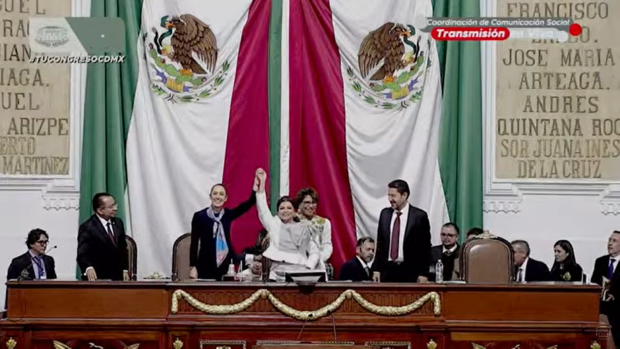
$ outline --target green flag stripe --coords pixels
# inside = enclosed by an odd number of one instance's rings
[[[93,1],[91,7],[91,17],[120,17],[125,22],[126,32],[126,63],[92,64],[88,65],[84,109],[81,180],[80,185],[80,200],[79,223],[83,222],[93,214],[91,200],[96,192],[108,192],[114,196],[118,205],[118,217],[125,220],[126,216],[125,198],[126,180],[125,146],[132,113],[134,96],[138,77],[138,57],[136,48],[140,27],[142,0],[134,1]],[[81,270],[76,267],[76,278],[81,278]]]
[[[483,175],[481,69],[480,44],[476,42],[437,42],[439,61],[441,67],[443,90],[443,101],[439,159],[440,169],[450,220],[458,225],[464,233],[474,227],[483,228]],[[480,17],[479,2],[467,1],[433,0],[434,17]],[[464,239],[463,233],[460,241]]]
[[[281,65],[282,15],[282,0],[271,0],[270,30],[269,33],[269,80],[268,84],[269,106],[269,121],[270,163],[269,168],[270,182],[270,204],[271,210],[275,213],[277,209],[276,204],[280,194],[280,172],[281,110]]]

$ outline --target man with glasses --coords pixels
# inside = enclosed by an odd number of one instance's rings
[[[101,280],[125,281],[129,280],[128,263],[128,254],[126,236],[123,221],[116,217],[117,205],[113,196],[107,193],[98,193],[93,197],[92,206],[95,213],[79,227],[78,239],[77,262],[83,274],[82,279],[90,281]]]
[[[7,280],[18,279],[56,279],[57,277],[55,270],[55,263],[53,258],[45,254],[49,243],[49,236],[43,229],[32,229],[27,236],[26,245],[29,248],[27,252],[13,259],[8,269],[7,276]]]
[[[442,260],[443,266],[443,280],[448,281],[452,280],[453,273],[455,265],[455,261],[458,257],[459,253],[459,244],[457,243],[460,231],[457,225],[453,223],[447,223],[442,226],[440,234],[441,241],[441,245],[433,246],[431,252],[430,279],[435,282],[435,267],[438,260]]]

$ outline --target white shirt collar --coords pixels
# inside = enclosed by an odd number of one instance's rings
[[[528,258],[527,256],[523,263],[519,268],[519,269],[523,270],[523,277],[525,277],[525,275],[527,264],[529,260],[529,256]]]
[[[452,248],[448,249],[446,249],[446,247],[442,245],[442,253],[450,252],[453,253],[456,249],[458,246],[458,244],[455,244]]]
[[[408,214],[409,206],[410,206],[408,202],[407,202],[404,208],[400,211],[402,215],[406,215]],[[394,210],[394,214],[396,214],[397,210]]]
[[[363,268],[367,268],[367,267],[369,268],[370,267],[368,263],[366,263],[363,259],[356,255],[356,257],[361,264],[362,264]]]
[[[101,217],[102,216],[97,215],[98,218],[103,226],[103,227],[107,229],[107,224],[112,222],[110,221],[112,220],[106,220]]]

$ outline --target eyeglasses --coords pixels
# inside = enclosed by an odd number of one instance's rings
[[[37,241],[35,242],[41,245],[47,245],[49,242],[49,240],[39,240],[41,241]]]
[[[303,201],[302,204],[307,205],[315,205],[318,203],[315,201]]]

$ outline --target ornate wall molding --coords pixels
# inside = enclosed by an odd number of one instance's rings
[[[496,139],[495,135],[496,87],[496,68],[497,56],[496,43],[491,41],[481,42],[481,52],[482,66],[492,68],[482,69],[482,82],[483,96],[487,97],[483,104],[483,122],[484,186],[484,212],[491,213],[518,213],[524,196],[533,195],[559,195],[582,196],[599,196],[602,214],[620,215],[620,183],[611,181],[583,180],[573,181],[550,179],[546,180],[540,179],[522,179],[508,180],[495,178],[495,147]],[[481,16],[497,16],[496,1],[482,1],[481,6]]]
[[[79,202],[81,156],[82,122],[87,64],[71,64],[70,72],[71,76],[70,81],[70,163],[69,174],[65,176],[4,176],[0,177],[0,191],[41,191],[44,209],[60,209],[77,210]],[[72,16],[89,16],[88,9],[81,0],[72,0]]]

